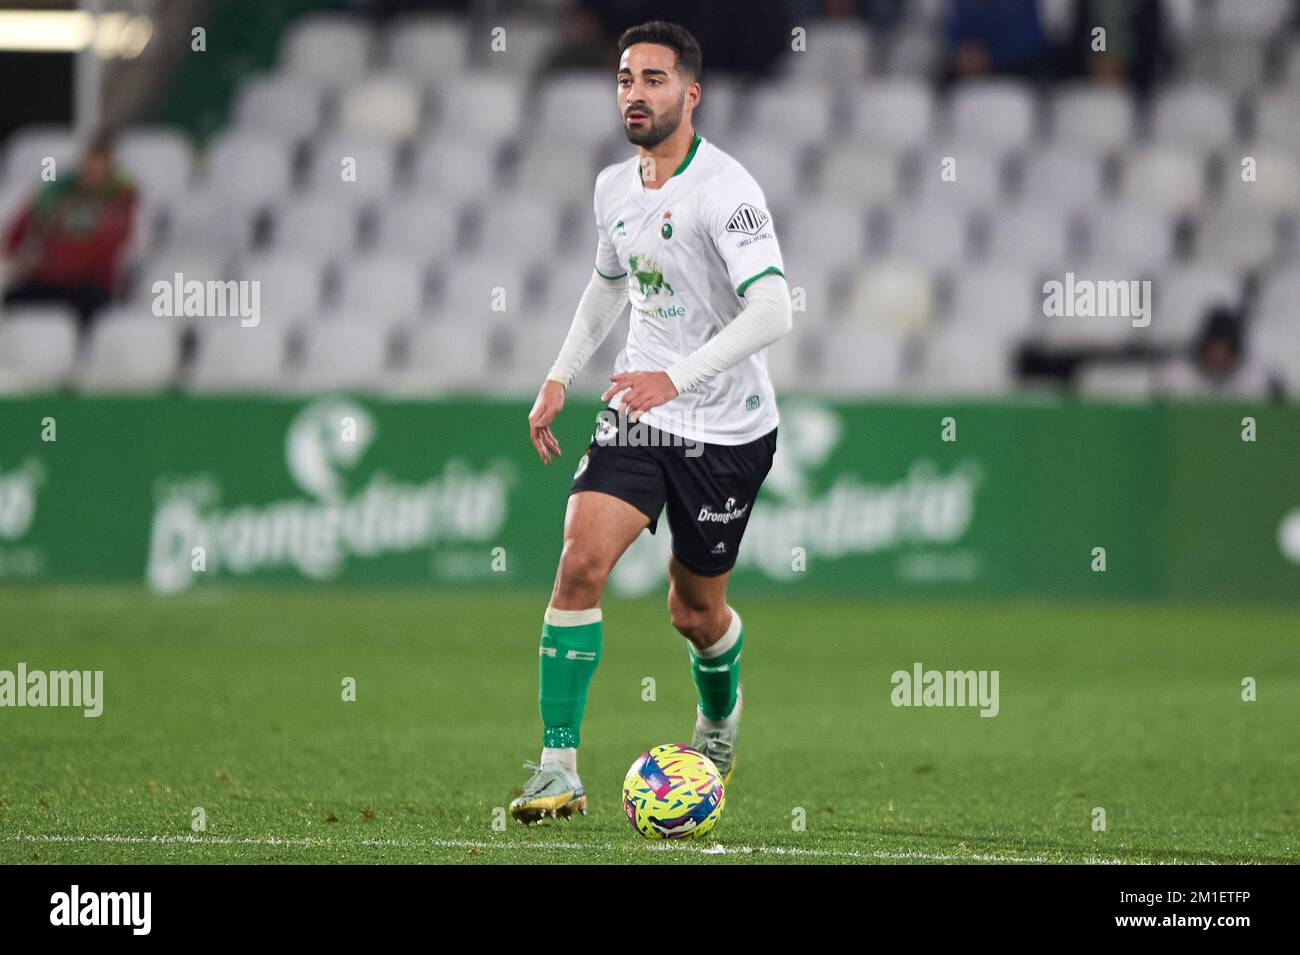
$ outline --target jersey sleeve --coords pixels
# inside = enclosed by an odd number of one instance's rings
[[[602,219],[600,190],[601,178],[598,178],[593,202],[597,232],[597,248],[594,268],[603,277],[607,279],[621,278],[626,275],[626,271],[620,263],[617,252],[610,237],[609,230]]]
[[[784,276],[784,265],[774,226],[761,188],[747,172],[739,171],[709,191],[705,219],[713,240],[727,268],[732,287],[740,297],[752,282],[765,275],[774,274]]]

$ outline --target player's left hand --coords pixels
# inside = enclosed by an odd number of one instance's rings
[[[645,411],[669,401],[678,396],[678,392],[669,375],[663,371],[639,371],[613,374],[609,376],[613,383],[600,398],[606,402],[612,395],[624,391],[622,410],[627,412],[629,421],[636,422]]]

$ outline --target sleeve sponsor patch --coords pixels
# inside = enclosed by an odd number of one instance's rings
[[[726,227],[727,232],[755,235],[769,220],[769,216],[762,210],[748,203],[742,203],[729,218]]]

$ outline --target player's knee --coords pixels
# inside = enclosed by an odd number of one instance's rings
[[[561,554],[556,586],[557,596],[570,599],[583,598],[598,598],[603,589],[607,574],[607,570],[599,556],[585,549],[567,544]]]
[[[683,636],[693,641],[706,635],[716,614],[713,609],[684,600],[674,587],[669,589],[668,606],[672,626]]]

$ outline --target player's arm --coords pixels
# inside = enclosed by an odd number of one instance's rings
[[[628,389],[622,401],[631,422],[638,420],[643,412],[673,399],[678,395],[707,381],[787,334],[792,328],[792,304],[786,281],[779,273],[774,272],[757,277],[745,291],[746,306],[731,322],[694,352],[680,359],[665,371],[626,372],[610,376],[613,383],[604,397]]]
[[[727,325],[702,346],[667,369],[667,373],[678,393],[692,389],[773,343],[792,330],[792,303],[785,277],[778,272],[771,272],[754,279],[745,291],[746,307]]]
[[[549,426],[563,408],[565,392],[574,375],[585,365],[622,313],[628,298],[625,277],[611,279],[594,270],[590,281],[579,302],[574,318],[559,354],[547,375],[529,416],[530,437],[543,462],[549,464],[552,456],[560,456],[561,450]]]

